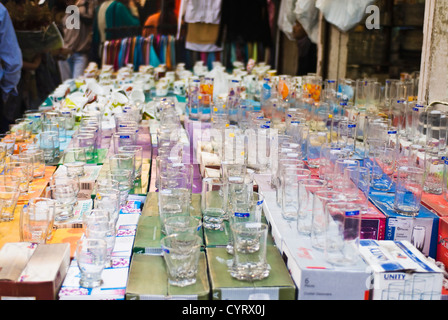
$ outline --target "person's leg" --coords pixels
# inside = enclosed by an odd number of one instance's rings
[[[76,53],[72,55],[73,59],[72,78],[75,79],[83,75],[88,63],[88,58],[87,54],[80,53]]]
[[[7,118],[3,113],[4,103],[2,98],[0,96],[0,134],[7,133],[5,132],[9,131],[9,122]]]
[[[68,59],[66,60],[59,60],[58,63],[61,79],[62,83],[63,82],[66,80],[71,78],[71,70],[69,61]]]

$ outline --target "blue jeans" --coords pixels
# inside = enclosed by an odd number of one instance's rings
[[[83,53],[73,53],[67,60],[63,61],[59,61],[59,65],[61,76],[61,80],[64,81],[68,79],[75,79],[82,75],[83,75],[84,71],[88,64],[88,55]]]

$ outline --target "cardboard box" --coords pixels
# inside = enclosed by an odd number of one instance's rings
[[[60,221],[62,222],[55,221],[54,225],[54,229],[69,228],[81,228],[83,227],[82,222],[82,218],[85,213],[90,211],[93,207],[93,200],[89,199],[87,200],[79,200],[76,204],[73,211],[74,216],[71,218],[65,221]]]
[[[91,289],[84,288],[79,285],[80,274],[75,255],[70,265],[70,267],[59,292],[59,299],[64,300],[124,300],[125,296],[126,287],[134,242],[138,222],[140,217],[140,213],[121,211],[117,223],[117,233],[115,245],[112,254],[112,266],[103,270],[102,277],[104,283],[99,287]]]
[[[80,274],[76,259],[72,260],[71,264],[58,295],[60,300],[124,300],[131,257],[113,257],[113,267],[107,268],[103,270],[102,275],[103,284],[100,286],[92,289],[81,287],[79,284]]]
[[[366,300],[368,294],[366,283],[370,275],[366,270],[366,264],[360,259],[354,266],[344,267],[336,267],[326,261],[324,253],[313,248],[309,237],[301,236],[297,231],[296,221],[286,221],[281,214],[281,208],[277,205],[275,192],[270,185],[270,175],[255,175],[261,192],[265,198],[263,210],[271,228],[272,238],[280,252],[298,290],[297,297],[300,300]],[[385,220],[385,216],[381,212],[371,211],[364,220],[371,223],[368,227],[374,227],[377,235],[381,235]]]
[[[371,192],[370,199],[386,217],[386,224],[384,240],[401,241],[406,240],[410,242],[415,246],[426,256],[436,259],[437,249],[437,244],[439,217],[422,205],[419,214],[415,217],[409,217],[398,214],[393,208],[394,198],[394,194],[389,193]]]
[[[246,281],[240,281],[232,278],[228,270],[229,262],[231,264],[232,256],[228,254],[225,248],[206,248],[212,295],[211,300],[294,300],[296,297],[296,288],[291,278],[279,252],[275,246],[267,246],[267,261],[270,267],[270,273],[268,277],[262,280],[250,282]]]
[[[84,176],[80,178],[80,191],[78,194],[78,200],[87,200],[92,198],[92,193],[94,190],[95,184],[99,176],[102,169],[102,165],[84,165]],[[66,166],[59,166],[55,173],[61,173],[66,172]]]
[[[360,246],[360,252],[364,259],[368,264],[372,271],[372,280],[373,286],[370,296],[372,300],[441,300],[443,277],[443,273],[435,264],[430,261],[408,241],[384,241],[362,240]]]
[[[256,175],[255,178],[258,184],[260,192],[264,195],[265,199],[263,208],[267,220],[271,227],[273,237],[277,246],[282,252],[282,239],[288,236],[297,234],[296,221],[287,221],[282,217],[281,208],[276,201],[276,191],[270,187],[270,175]],[[368,213],[362,215],[361,232],[362,237],[375,239],[376,240],[383,240],[385,236],[386,217],[373,203],[369,203],[369,208]]]
[[[5,244],[0,252],[0,293],[1,299],[20,299],[43,300],[55,300],[59,289],[67,273],[70,262],[70,244],[34,244],[22,242],[23,243],[9,243]]]
[[[295,237],[285,237],[283,240],[283,258],[290,273],[297,287],[298,292],[297,299],[300,300],[368,300],[368,289],[367,284],[371,274],[361,257],[353,265],[345,266],[335,266],[326,261],[324,252],[314,249],[311,244],[310,238],[298,235]]]
[[[158,192],[149,192],[146,197],[145,203],[144,203],[142,211],[142,216],[159,216],[158,210],[159,212],[158,205]],[[201,194],[192,193],[192,203],[190,207],[190,214],[194,216],[200,217],[202,216],[201,207]]]
[[[434,212],[440,217],[448,216],[448,201],[445,199],[443,195],[437,195],[426,193],[424,192],[422,196],[422,204],[429,209]]]
[[[162,255],[161,240],[165,236],[161,229],[161,222],[159,216],[142,216],[139,221],[137,227],[133,250],[134,253],[139,254],[158,255]],[[202,239],[203,243],[202,249],[204,248],[205,244],[203,231],[202,227],[197,233]]]
[[[168,284],[168,279],[166,267],[163,256],[155,256],[138,254],[134,254],[131,265],[129,275],[126,291],[126,300],[209,300],[210,288],[207,270],[206,254],[201,252],[199,262],[199,266],[196,283],[192,285],[184,287],[178,287]]]
[[[441,217],[439,221],[438,239],[437,244],[437,252],[436,261],[438,261],[444,264],[444,265],[448,270],[448,217]]]

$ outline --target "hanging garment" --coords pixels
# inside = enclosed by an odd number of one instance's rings
[[[154,37],[151,37],[150,50],[150,65],[154,67],[158,67],[161,64],[158,56],[157,55],[156,51],[154,47]]]
[[[189,42],[199,44],[215,44],[217,40],[219,32],[219,24],[212,24],[199,22],[197,23],[187,23],[187,30],[186,41]]]

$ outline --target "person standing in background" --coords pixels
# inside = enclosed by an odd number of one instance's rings
[[[162,0],[161,5],[160,11],[153,14],[148,17],[144,24],[144,28],[142,33],[145,38],[152,34],[169,35],[176,35],[177,31],[178,16],[176,10],[176,0]]]
[[[160,11],[161,5],[161,1],[163,0],[134,0],[135,4],[138,10],[141,25],[144,25],[149,16],[150,16]]]
[[[23,63],[21,50],[16,37],[15,30],[8,12],[4,5],[0,3],[0,82],[1,93],[0,104],[0,109],[1,113],[0,118],[0,133],[3,133],[9,130],[9,123],[4,114],[4,110],[9,107],[5,103],[10,95],[17,95],[17,86],[20,80]]]
[[[304,29],[300,22],[296,21],[295,25],[293,27],[293,36],[297,41],[299,49],[298,62],[298,69],[296,75],[301,76],[306,75],[309,73],[315,73],[317,68],[317,45],[313,43]]]
[[[64,47],[61,51],[61,54],[66,55],[68,59],[59,61],[59,66],[61,74],[61,78],[62,82],[68,79],[75,79],[82,75],[88,64],[88,55],[91,47],[93,28],[93,21],[97,0],[66,0],[66,6],[74,5],[78,7],[79,11],[80,23],[80,29],[72,28],[67,28],[67,24],[66,20],[72,13],[66,13],[63,23]]]
[[[99,66],[101,63],[101,49],[102,45],[105,41],[130,36],[132,32],[130,32],[132,28],[136,28],[141,26],[139,18],[135,15],[133,13],[130,7],[134,0],[106,0],[99,6],[95,15],[93,29],[93,35],[90,61],[97,62]]]

